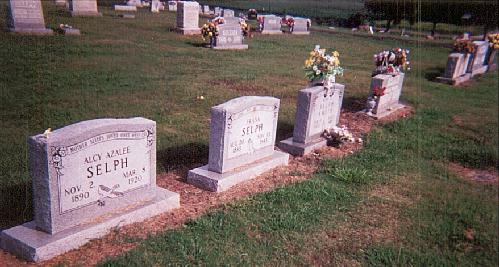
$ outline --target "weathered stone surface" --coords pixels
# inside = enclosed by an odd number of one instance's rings
[[[303,35],[310,34],[308,27],[308,20],[304,18],[294,18],[294,24],[292,34],[299,34]]]
[[[128,0],[127,3],[128,6],[142,7],[143,5],[141,0]]]
[[[93,239],[101,237],[105,235],[112,229],[133,223],[142,221],[149,218],[179,207],[180,205],[180,195],[161,188],[157,188],[150,193],[155,197],[152,200],[139,203],[136,207],[117,213],[109,214],[101,218],[98,222],[81,225],[68,229],[52,235],[36,229],[36,225],[34,221],[30,222],[11,228],[0,233],[0,247],[5,250],[18,256],[26,260],[35,262],[47,260],[53,257],[77,248],[83,245]]]
[[[177,31],[185,35],[190,35],[201,34],[201,30],[199,27],[199,3],[195,2],[177,2]]]
[[[485,61],[485,59],[487,55],[489,47],[489,42],[487,41],[474,41],[473,43],[476,47],[476,49],[473,60],[472,64],[472,68],[471,72],[472,76],[473,76],[485,73],[487,71],[487,67]]]
[[[209,151],[209,162],[206,166],[190,171],[187,181],[203,188],[214,191],[224,190],[236,183],[248,179],[278,165],[287,164],[287,158],[274,150],[279,107],[280,103],[279,99],[271,97],[246,96],[233,99],[220,105],[211,108],[210,144]],[[212,186],[204,186],[208,184]]]
[[[150,6],[150,11],[154,13],[159,13],[160,1],[158,0],[152,0]]]
[[[72,16],[102,16],[102,14],[98,12],[97,4],[97,0],[69,0],[69,9],[71,13]]]
[[[282,34],[281,25],[281,18],[274,15],[267,15],[269,16],[264,16],[264,20],[262,34]]]
[[[240,23],[240,19],[236,17],[224,17],[224,24],[229,24],[238,25],[239,27]]]
[[[341,109],[345,86],[334,82],[331,87],[327,88],[323,86],[316,86],[303,89],[299,91],[297,103],[297,109],[295,118],[295,122],[293,134],[293,138],[288,139],[280,142],[279,147],[290,154],[302,156],[309,153],[315,149],[326,145],[326,141],[322,137],[324,130],[336,127],[339,122],[340,113]]]
[[[222,12],[220,7],[215,7],[214,10],[214,15],[217,16],[221,16],[221,12]]]
[[[58,6],[62,6],[65,7],[67,2],[66,0],[55,0],[55,4]]]
[[[234,17],[234,10],[228,9],[223,9],[222,11],[222,15],[224,18],[229,17]]]
[[[177,11],[177,3],[179,2],[175,1],[168,1],[168,10],[171,11]]]
[[[10,14],[9,12],[8,26],[10,31],[13,32],[26,34],[45,35],[49,35],[54,34],[52,30],[46,28],[44,18],[41,2],[40,0],[9,0]]]
[[[115,5],[114,7],[115,11],[120,11],[131,12],[135,12],[137,11],[137,7],[136,6],[122,5]]]
[[[206,14],[210,14],[210,7],[207,5],[203,5],[203,13]]]
[[[456,85],[466,81],[472,78],[470,74],[466,73],[469,60],[471,54],[455,53],[451,53],[448,58],[446,69],[443,77],[437,77],[437,81],[443,83],[451,84],[452,85]]]
[[[225,24],[218,25],[219,32],[219,36],[216,37],[215,46],[212,48],[221,50],[226,49],[248,49],[248,45],[243,44],[243,36],[242,31],[239,24],[229,24],[223,23]]]
[[[370,92],[369,97],[373,97],[375,88],[385,88],[384,95],[379,97],[377,104],[372,111],[370,115],[376,118],[380,118],[384,117],[401,108],[406,107],[400,103],[399,100],[402,90],[404,77],[404,73],[401,73],[397,75],[385,74],[379,74],[372,78],[371,83],[371,88]]]

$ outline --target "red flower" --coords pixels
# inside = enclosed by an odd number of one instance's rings
[[[380,87],[376,86],[373,90],[373,92],[374,96],[379,97],[384,95],[385,93],[386,87]]]

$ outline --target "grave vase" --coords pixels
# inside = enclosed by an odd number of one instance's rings
[[[318,79],[315,79],[310,82],[309,83],[309,87],[319,86],[323,86],[329,88],[335,83],[335,76],[333,75],[327,75],[323,77]]]

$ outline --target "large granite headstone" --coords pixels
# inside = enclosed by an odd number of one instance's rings
[[[369,97],[368,99],[373,99],[374,93],[375,88],[384,88],[384,95],[378,97],[373,107],[368,107],[367,114],[377,119],[384,117],[399,109],[406,107],[398,101],[399,100],[403,87],[404,73],[400,73],[396,75],[388,74],[379,74],[373,77],[371,81],[371,87]]]
[[[281,25],[281,18],[274,15],[267,15],[269,16],[264,16],[264,20],[262,34],[282,34]]]
[[[181,33],[185,35],[190,35],[201,34],[201,30],[199,27],[199,6],[198,2],[177,2],[177,32]]]
[[[243,181],[251,179],[258,175],[275,167],[288,164],[289,154],[274,150],[280,100],[272,97],[243,96],[211,108],[211,120],[209,154],[209,164],[189,171],[187,182],[201,188],[211,191],[218,192],[223,191]]]
[[[293,29],[291,33],[293,34],[304,35],[310,34],[308,27],[308,20],[304,18],[294,18],[294,22]]]
[[[9,12],[8,27],[11,32],[27,34],[44,35],[49,35],[54,34],[52,30],[46,28],[44,18],[41,2],[40,0],[9,0],[10,14]]]
[[[178,2],[176,1],[168,1],[168,10],[171,11],[177,11],[177,6]]]
[[[224,18],[227,17],[234,17],[234,10],[228,9],[223,9],[222,11],[222,15]]]
[[[99,119],[80,122],[57,130],[48,134],[41,134],[30,137],[28,141],[30,169],[33,183],[34,221],[3,231],[0,236],[0,247],[30,261],[42,261],[76,248],[93,239],[105,235],[110,229],[143,220],[175,208],[179,207],[179,195],[156,186],[156,122],[143,118],[129,119]]]
[[[337,127],[339,121],[345,86],[334,82],[330,87],[319,86],[315,86],[303,89],[299,91],[298,96],[293,137],[284,140],[279,143],[279,148],[295,156],[302,156],[307,154],[318,148],[323,147],[327,145],[327,140],[321,136],[327,130]]]
[[[447,65],[445,70],[444,77],[437,77],[437,81],[448,84],[457,85],[464,82],[469,80],[472,74],[466,73],[467,67],[469,60],[470,54],[456,53],[451,53],[448,57]]]
[[[475,44],[476,51],[475,51],[473,60],[471,68],[471,75],[472,77],[476,75],[485,73],[487,70],[487,68],[485,60],[488,52],[489,46],[489,42],[487,41],[473,41],[474,46]]]
[[[218,25],[218,30],[219,34],[216,38],[214,49],[221,50],[239,50],[248,49],[248,45],[243,43],[243,36],[241,28],[239,24],[231,24],[226,23]]]
[[[98,12],[97,1],[98,0],[69,0],[69,9],[71,13],[72,16],[102,16],[102,14]]]

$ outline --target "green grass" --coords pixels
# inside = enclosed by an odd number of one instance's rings
[[[365,99],[369,87],[373,53],[393,47],[411,48],[412,69],[406,76],[402,98],[418,109],[414,117],[378,127],[365,137],[366,143],[363,150],[344,159],[324,161],[320,172],[310,180],[238,201],[189,222],[182,228],[150,237],[129,253],[101,264],[110,266],[121,265],[149,266],[175,264],[219,265],[222,258],[227,265],[308,265],[311,261],[305,255],[324,245],[313,238],[322,229],[335,230],[345,219],[347,213],[373,200],[366,197],[366,192],[378,185],[389,186],[394,177],[408,177],[411,194],[406,196],[416,203],[404,210],[403,216],[414,223],[396,231],[406,239],[393,243],[377,243],[359,250],[350,241],[340,250],[327,251],[323,256],[340,265],[339,259],[352,259],[363,264],[436,266],[449,265],[473,265],[494,266],[497,261],[497,187],[475,185],[460,179],[441,167],[450,161],[474,168],[496,168],[498,156],[497,121],[498,73],[489,73],[469,86],[457,88],[429,81],[443,71],[451,42],[425,43],[415,41],[379,40],[342,33],[338,34],[313,33],[309,36],[259,36],[248,40],[250,50],[234,52],[214,51],[202,48],[200,38],[181,36],[169,31],[174,25],[174,13],[151,14],[143,10],[138,12],[135,20],[123,20],[108,8],[101,8],[104,18],[72,18],[46,2],[44,8],[47,25],[54,27],[60,23],[67,23],[81,29],[83,36],[28,37],[0,32],[0,90],[2,98],[1,115],[0,149],[4,152],[0,164],[0,228],[6,228],[31,219],[31,184],[28,172],[26,138],[44,130],[94,118],[143,116],[157,121],[158,137],[158,173],[207,162],[210,107],[241,95],[270,95],[281,99],[277,139],[281,140],[292,135],[297,91],[307,85],[302,68],[303,61],[316,43],[339,51],[346,75],[337,79],[346,86],[344,107]],[[476,232],[474,240],[464,239],[463,231],[470,227]],[[5,3],[0,6],[0,18],[5,18]],[[195,100],[197,95],[205,95],[206,101]]]

